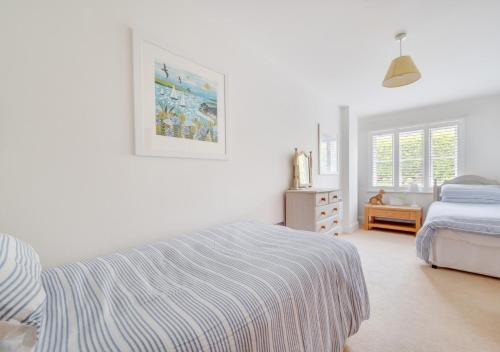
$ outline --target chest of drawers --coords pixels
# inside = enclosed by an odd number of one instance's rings
[[[335,189],[306,189],[304,190],[290,190],[286,192],[286,202],[285,225],[295,229],[327,233],[333,235],[337,235],[341,234],[342,203],[339,190]]]

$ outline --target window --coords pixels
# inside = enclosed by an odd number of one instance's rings
[[[445,180],[452,178],[457,176],[458,152],[458,126],[451,126],[435,128],[431,128],[429,132],[430,140],[430,185],[435,179],[440,184]]]
[[[424,187],[424,130],[415,130],[417,131],[401,132],[399,134],[399,185],[402,187],[408,187],[412,182],[416,182],[420,187]]]
[[[372,157],[372,186],[393,186],[393,134],[386,134],[384,135],[374,135],[372,141],[372,148],[373,152]]]
[[[371,187],[384,187],[398,189],[407,189],[410,184],[414,182],[422,189],[431,189],[435,178],[439,184],[458,175],[459,167],[459,130],[461,122],[400,129],[372,134],[371,155],[372,163]]]

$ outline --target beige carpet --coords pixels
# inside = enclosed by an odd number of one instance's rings
[[[353,234],[345,234],[342,238],[356,245],[360,253],[370,297],[371,309],[371,318],[362,324],[359,332],[348,340],[344,352],[446,352],[490,352],[500,352],[500,279],[445,269],[433,269],[415,257],[415,236],[401,234],[373,231],[359,231]]]

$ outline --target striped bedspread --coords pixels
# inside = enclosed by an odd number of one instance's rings
[[[341,351],[348,336],[356,333],[362,321],[369,317],[369,302],[358,253],[353,245],[330,236],[291,230],[283,227],[250,223],[237,223],[178,237],[125,252],[54,268],[42,273],[42,277],[47,296],[46,309],[39,342],[35,351],[252,351]]]

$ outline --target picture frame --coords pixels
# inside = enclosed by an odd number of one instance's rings
[[[325,129],[321,127],[321,124],[318,124],[318,155],[319,153],[318,161],[319,171],[318,169],[320,175],[335,175],[339,173],[339,163],[338,138],[336,134],[331,133]]]
[[[170,52],[160,45],[143,37],[138,31],[132,30],[133,42],[134,111],[135,143],[135,154],[141,156],[214,159],[227,160],[229,156],[227,135],[228,127],[225,106],[225,75],[219,73]]]

